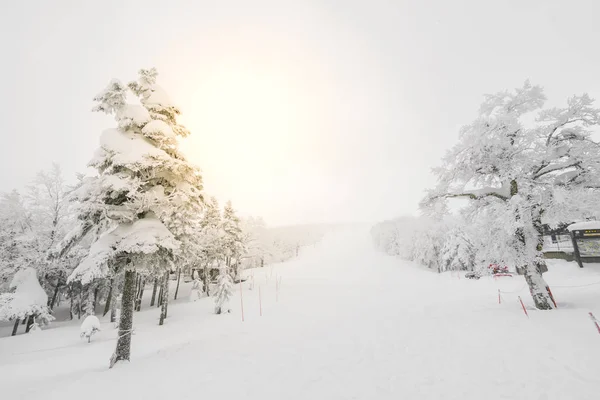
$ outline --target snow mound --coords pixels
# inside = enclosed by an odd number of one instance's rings
[[[84,320],[80,328],[80,336],[88,338],[88,343],[92,335],[98,331],[100,331],[100,322],[98,318],[94,315],[88,315]]]

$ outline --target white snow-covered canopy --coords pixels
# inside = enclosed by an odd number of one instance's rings
[[[600,229],[600,221],[585,221],[583,222],[578,222],[570,225],[566,228],[570,231],[583,230],[596,229]]]
[[[107,263],[118,255],[127,254],[153,254],[162,249],[167,250],[178,251],[180,244],[173,235],[155,215],[149,215],[130,224],[121,224],[105,234],[91,246],[89,254],[75,270],[68,281],[80,280],[84,285],[96,278],[101,278],[107,276]]]

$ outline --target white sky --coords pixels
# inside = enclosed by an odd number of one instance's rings
[[[223,201],[230,199],[242,214],[262,215],[269,224],[347,221],[372,221],[415,212],[424,189],[435,182],[429,171],[457,138],[457,128],[473,119],[484,93],[516,87],[526,79],[545,86],[550,105],[561,105],[568,96],[586,91],[594,97],[600,97],[600,58],[598,50],[600,1],[488,1],[484,0],[394,1],[283,1],[37,1],[5,3],[0,14],[1,35],[0,92],[0,191],[22,186],[38,171],[57,161],[69,176],[84,169],[98,144],[100,132],[112,124],[110,118],[90,112],[93,97],[113,77],[129,81],[139,68],[157,66],[160,82],[182,109],[184,121],[193,135],[183,146],[190,158],[203,169],[206,191]]]

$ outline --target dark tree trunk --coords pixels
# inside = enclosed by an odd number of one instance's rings
[[[144,291],[145,287],[145,279],[144,277],[141,281],[140,286],[136,307],[136,311],[140,311],[141,309],[141,305]]]
[[[97,286],[94,291],[93,294],[94,297],[93,302],[93,315],[95,315],[96,311],[97,302],[98,298],[98,294],[100,289],[99,286]]]
[[[174,300],[178,299],[177,298],[180,285],[181,272],[181,268],[179,268],[178,271],[178,275],[176,289],[174,296]]]
[[[154,280],[153,288],[150,305],[151,307],[154,306],[156,299],[158,284],[158,280],[156,277]]]
[[[25,333],[29,333],[34,322],[34,315],[30,315],[27,320],[26,330]]]
[[[117,361],[130,361],[131,334],[133,323],[133,311],[135,295],[136,275],[134,271],[127,270],[125,273],[121,309],[121,313],[119,325],[119,335],[115,351],[111,359],[110,368],[112,368]]]
[[[209,287],[210,282],[209,271],[208,266],[205,266],[204,268],[203,281],[204,291],[208,297],[209,295],[210,297],[210,285]]]
[[[108,313],[111,308],[113,292],[114,279],[113,277],[110,281],[109,291],[107,297],[104,310],[103,315],[104,316]]]
[[[79,292],[78,309],[78,319],[81,319],[82,305],[83,300],[82,296],[83,288],[80,284]]]
[[[73,311],[74,303],[74,299],[73,286],[71,283],[69,291],[70,301],[70,320],[73,320],[74,316]]]
[[[59,282],[57,282],[52,298],[49,305],[50,310],[54,310],[53,309],[56,303],[59,292],[60,286],[61,286]]]
[[[19,325],[20,319],[17,318],[15,321],[15,324],[14,324],[11,336],[15,336],[17,333]]]
[[[160,307],[162,305],[163,297],[164,284],[162,282],[161,284],[158,297],[157,306],[158,307]]]
[[[169,273],[167,272],[164,280],[163,287],[163,292],[161,308],[161,312],[160,316],[159,325],[163,325],[164,321],[167,317],[167,312],[169,296]]]

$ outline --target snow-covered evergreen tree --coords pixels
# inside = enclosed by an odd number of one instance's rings
[[[37,323],[47,324],[54,319],[51,315],[47,305],[48,297],[46,293],[42,288],[39,283],[36,270],[30,267],[21,269],[14,275],[10,284],[10,292],[0,294],[0,321],[15,321],[15,326],[12,334],[15,335],[19,322],[27,320],[27,324],[26,331],[29,332],[32,324]]]
[[[226,313],[230,312],[229,305],[229,301],[232,295],[233,287],[233,281],[228,267],[224,264],[222,264],[219,269],[218,283],[215,294],[215,313],[217,314]]]
[[[239,270],[240,266],[241,257],[246,253],[245,240],[243,232],[241,228],[241,223],[234,210],[230,200],[224,206],[221,228],[223,232],[222,245],[224,253],[226,266],[230,269],[234,279],[238,279],[241,271]]]
[[[502,234],[497,240],[508,244],[506,253],[499,256],[523,273],[537,308],[546,310],[554,308],[542,273],[547,269],[541,253],[543,242],[543,223],[554,226],[561,222],[575,220],[598,214],[597,199],[600,182],[600,145],[592,140],[591,132],[600,122],[600,113],[587,94],[568,99],[566,108],[542,109],[545,99],[542,88],[526,82],[522,88],[486,96],[478,118],[461,130],[458,144],[444,158],[441,167],[435,170],[439,182],[422,203],[425,209],[435,207],[438,202],[454,197],[464,197],[476,202],[479,208],[486,208],[489,221],[499,227]],[[534,112],[536,116],[534,123],[529,123],[528,118]]]
[[[218,202],[215,197],[211,197],[210,201],[206,205],[200,224],[200,230],[199,237],[201,240],[201,256],[199,261],[202,269],[202,275],[204,291],[207,295],[210,295],[210,282],[212,278],[212,270],[214,265],[219,263],[220,259],[224,258],[223,253],[223,233],[221,229],[221,214]]]
[[[118,128],[103,131],[100,140],[101,146],[89,165],[97,170],[97,176],[84,179],[76,194],[81,202],[79,227],[62,242],[58,254],[64,253],[84,236],[91,234],[93,239],[89,254],[71,275],[70,280],[77,280],[85,284],[113,273],[124,272],[124,278],[118,343],[110,365],[119,360],[129,360],[136,277],[136,272],[165,279],[186,239],[193,231],[187,224],[195,218],[194,213],[202,203],[202,180],[198,169],[187,162],[177,149],[177,138],[190,133],[175,121],[179,111],[168,99],[161,88],[156,86],[156,70],[141,70],[139,80],[127,86],[116,80],[111,81],[105,90],[95,98],[97,105],[94,110],[114,116]],[[141,104],[130,104],[127,99],[129,92],[138,97]],[[166,316],[166,305],[164,305],[160,320]]]

